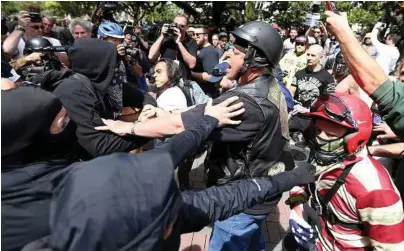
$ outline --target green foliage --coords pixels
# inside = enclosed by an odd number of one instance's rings
[[[60,17],[64,17],[66,14],[70,14],[73,17],[81,17],[87,15],[91,16],[91,14],[95,7],[95,2],[81,1],[73,1],[69,2],[65,1],[49,1],[45,2],[46,11],[51,13],[56,16]]]
[[[17,14],[21,11],[24,10],[28,11],[39,12],[44,9],[45,5],[45,2],[35,1],[23,1],[19,2],[15,1],[2,1],[1,4],[1,13],[7,15],[13,14]]]
[[[145,16],[144,14],[144,19],[147,23],[164,22],[171,22],[174,18],[178,14],[182,13],[181,9],[179,8],[175,5],[170,5],[164,4],[150,11],[146,11]]]
[[[257,10],[255,8],[255,2],[252,2],[250,1],[246,3],[245,10],[245,21],[247,22],[257,20],[258,16]]]

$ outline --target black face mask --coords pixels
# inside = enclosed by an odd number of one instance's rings
[[[342,53],[340,53],[336,56],[333,68],[334,76],[344,77],[345,76],[349,75],[349,70],[346,64],[345,60],[342,55]]]

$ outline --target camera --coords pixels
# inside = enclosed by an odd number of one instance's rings
[[[181,29],[180,28],[180,27],[177,23],[173,23],[168,25],[167,35],[170,36],[176,35],[175,34],[175,28]]]
[[[30,48],[25,48],[24,50],[24,54],[29,54],[34,52],[47,53],[63,52],[67,52],[69,48],[68,46],[46,46],[48,47]]]
[[[125,54],[126,56],[130,56],[131,60],[130,61],[138,62],[140,60],[141,54],[139,49],[133,48],[129,46],[126,46],[125,49]]]
[[[34,23],[42,22],[42,19],[40,14],[35,12],[30,12],[28,13],[31,20],[30,21]]]
[[[113,11],[118,8],[118,3],[114,1],[101,1],[97,3],[98,7],[104,11]]]

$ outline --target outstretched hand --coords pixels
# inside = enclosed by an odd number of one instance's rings
[[[231,119],[240,115],[246,111],[243,107],[243,103],[239,102],[234,104],[233,103],[238,100],[238,99],[239,98],[236,96],[229,98],[222,102],[214,106],[212,106],[212,100],[210,99],[207,104],[205,108],[205,113],[203,114],[211,116],[219,120],[218,126],[221,127],[225,125],[237,125],[241,123],[241,120],[233,120]]]
[[[126,122],[118,120],[102,119],[102,120],[105,125],[103,126],[99,126],[95,127],[96,130],[101,131],[110,131],[121,136],[128,135],[133,125],[134,124],[130,122]]]

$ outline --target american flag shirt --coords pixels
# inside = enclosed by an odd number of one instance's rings
[[[361,224],[365,227],[361,230],[349,229],[337,224],[333,225],[326,219],[320,216],[321,228],[316,230],[320,233],[317,245],[318,249],[326,251],[358,250],[385,250],[404,251],[404,220],[403,205],[399,193],[386,169],[380,163],[368,156],[366,150],[362,150],[357,154],[355,160],[334,165],[318,174],[315,189],[320,196],[324,197],[348,164],[355,163],[345,180],[345,182],[337,191],[328,204],[329,210],[341,221],[345,223]],[[304,196],[308,198],[308,191],[302,187],[295,187],[290,192],[290,196]],[[312,197],[318,204],[320,203],[314,192]]]

